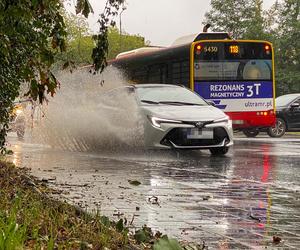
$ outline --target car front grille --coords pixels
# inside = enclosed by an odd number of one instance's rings
[[[229,141],[229,139],[228,135],[226,131],[223,127],[215,127],[217,128],[213,128],[213,138],[211,139],[188,139],[187,136],[187,129],[185,128],[175,128],[170,131],[163,139],[160,143],[167,146],[169,146],[173,145],[169,142],[171,142],[176,145],[182,147],[186,146],[189,147],[198,147],[196,146],[202,147],[211,146],[221,144],[225,139],[225,141]]]

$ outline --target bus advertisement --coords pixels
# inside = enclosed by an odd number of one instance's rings
[[[130,82],[135,83],[155,83],[176,84],[183,85],[191,89],[208,101],[224,111],[231,118],[234,129],[243,131],[248,136],[256,136],[258,129],[272,127],[275,123],[276,118],[274,110],[275,102],[274,57],[272,44],[266,41],[242,40],[234,40],[226,33],[201,33],[194,36],[190,36],[185,39],[181,38],[173,46],[164,48],[158,47],[152,47],[144,48],[122,53],[115,59],[110,61],[109,64],[121,69]]]

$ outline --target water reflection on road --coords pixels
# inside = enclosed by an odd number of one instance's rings
[[[237,140],[235,145],[227,157],[212,157],[206,152],[185,152],[157,151],[145,152],[141,151],[131,152],[98,153],[62,152],[40,145],[23,142],[18,142],[15,138],[10,138],[14,152],[13,162],[20,166],[31,167],[32,173],[40,178],[55,178],[51,185],[66,191],[61,195],[72,202],[88,209],[100,209],[102,213],[113,218],[124,217],[135,226],[141,226],[146,224],[152,228],[182,239],[196,241],[205,241],[209,247],[224,249],[259,248],[265,246],[276,247],[272,242],[273,235],[280,236],[284,241],[278,245],[292,249],[299,249],[300,245],[300,194],[300,142],[280,142],[266,143],[262,141]],[[139,180],[142,184],[138,186],[129,185],[128,180]]]

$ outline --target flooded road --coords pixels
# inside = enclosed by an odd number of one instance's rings
[[[251,139],[239,137],[235,139],[235,144],[226,157],[213,157],[207,152],[139,151],[100,153],[63,152],[43,145],[34,144],[29,141],[19,141],[13,134],[8,138],[14,153],[12,160],[18,166],[31,168],[32,174],[46,180],[53,186],[64,191],[61,195],[68,201],[90,210],[97,210],[115,220],[125,217],[131,227],[139,227],[145,224],[153,229],[177,238],[197,242],[205,242],[209,249],[246,249],[275,248],[300,249],[300,139],[285,138],[273,139],[266,137]],[[281,242],[276,245],[273,241],[273,236],[280,237]],[[133,181],[139,181],[141,185],[132,185]]]

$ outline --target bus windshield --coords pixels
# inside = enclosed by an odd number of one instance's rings
[[[263,80],[268,81],[272,80],[272,53],[271,46],[265,43],[251,42],[203,42],[195,47],[194,59],[194,76],[196,81],[240,81]]]

